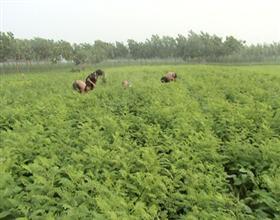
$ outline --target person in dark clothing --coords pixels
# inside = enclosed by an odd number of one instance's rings
[[[99,69],[92,73],[87,76],[85,81],[79,80],[75,80],[72,85],[74,90],[75,90],[81,93],[85,93],[89,91],[94,89],[96,86],[97,81],[98,77],[102,76],[104,79],[105,73],[101,70]]]
[[[92,73],[87,76],[85,81],[86,85],[86,86],[88,89],[89,90],[93,90],[95,88],[97,81],[98,77],[102,76],[103,78],[105,75],[104,71],[103,71],[99,69],[97,70],[96,71]]]

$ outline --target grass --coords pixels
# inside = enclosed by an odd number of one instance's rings
[[[2,75],[0,91],[1,101],[0,130],[0,219],[12,219],[20,217],[30,219],[158,219],[276,219],[280,217],[280,174],[280,164],[279,160],[280,148],[280,65],[245,66],[190,65],[108,67],[104,69],[106,73],[106,83],[98,82],[96,90],[82,95],[72,90],[72,82],[76,79],[84,79],[91,70],[75,73],[67,71],[54,71],[39,73]],[[177,72],[179,77],[176,83],[160,84],[160,77],[166,72],[171,70]],[[124,78],[132,81],[132,88],[124,90],[121,86],[121,82]]]

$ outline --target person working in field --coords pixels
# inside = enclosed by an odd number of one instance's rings
[[[127,80],[123,80],[125,81],[122,81],[122,85],[124,89],[126,89],[132,87],[132,85],[131,81]]]
[[[95,88],[97,81],[98,77],[105,77],[105,75],[104,71],[103,71],[100,69],[97,70],[89,75],[87,77],[85,81],[87,89],[88,88],[90,89],[88,90],[93,90]]]
[[[171,82],[172,81],[176,81],[177,75],[175,72],[168,72],[166,75],[161,78],[161,82],[164,83]]]
[[[73,83],[73,89],[81,93],[88,92],[90,90],[92,89],[89,87],[87,87],[86,83],[84,81],[80,80],[75,80]]]
[[[75,80],[73,84],[73,89],[81,93],[87,92],[94,89],[96,86],[97,81],[98,77],[103,76],[104,78],[105,74],[104,71],[103,71],[99,69],[92,73],[87,76],[85,81],[79,80]]]

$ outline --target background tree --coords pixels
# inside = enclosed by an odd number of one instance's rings
[[[73,48],[70,43],[62,40],[58,41],[57,43],[59,50],[60,56],[64,59],[68,61],[74,60],[73,59]]]
[[[12,58],[12,54],[14,49],[15,39],[14,40],[14,35],[10,32],[4,33],[6,32],[0,32],[0,62],[4,62]]]
[[[76,65],[84,64],[86,62],[88,55],[88,53],[85,46],[83,45],[74,44],[73,53],[73,60]]]
[[[225,42],[224,41],[224,46],[225,54],[228,55],[239,52],[242,48],[243,50],[244,44],[246,42],[239,40],[236,39],[232,36],[227,36]]]
[[[127,46],[120,42],[116,42],[114,48],[113,47],[114,52],[113,50],[114,56],[116,58],[127,58],[129,54],[129,50]]]
[[[98,40],[94,42],[93,48],[93,52],[94,52],[92,57],[92,61],[93,63],[97,63],[103,61],[107,59],[113,59],[114,57],[114,45],[112,43],[108,43]]]
[[[49,40],[41,38],[33,38],[35,39],[31,40],[31,45],[33,52],[34,50],[35,60],[38,61],[50,61],[53,57],[53,47],[54,45],[53,40]]]
[[[137,59],[137,58],[141,58],[140,54],[141,52],[141,45],[134,40],[130,39],[126,42],[128,43],[129,52],[132,58]]]
[[[98,63],[110,59],[130,58],[137,59],[165,59],[169,58],[182,59],[186,61],[233,62],[263,62],[265,61],[276,62],[280,60],[280,43],[248,45],[244,41],[237,39],[232,36],[227,36],[223,41],[223,38],[204,32],[197,33],[190,31],[187,36],[181,35],[175,37],[154,35],[142,42],[138,42],[130,38],[126,44],[121,42],[109,43],[97,39],[93,44],[87,43],[75,44],[71,45],[69,42],[61,40],[57,41],[40,38],[35,38],[30,40],[22,39],[15,39],[11,32],[0,32],[0,62],[5,62],[9,61],[19,63],[45,62],[58,63],[64,61],[73,62],[77,65],[85,63]]]

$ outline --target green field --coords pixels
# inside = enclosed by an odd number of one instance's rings
[[[1,75],[0,90],[1,103],[0,126],[0,219],[184,219],[280,219],[280,66],[276,65],[243,66],[175,65],[173,66],[137,66],[105,68],[107,83],[98,82],[96,89],[87,94],[82,95],[72,90],[72,82],[76,79],[84,79],[88,73],[96,68],[78,73],[72,73],[68,70],[39,73]],[[161,77],[166,71],[177,71],[179,77],[176,83],[160,84]],[[123,89],[120,82],[125,79],[131,80],[133,85],[128,89]]]

